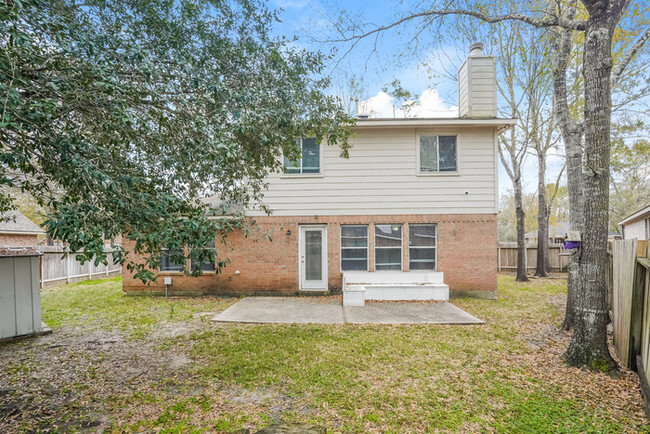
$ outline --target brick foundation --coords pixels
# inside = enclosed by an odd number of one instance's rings
[[[374,224],[401,223],[403,227],[403,269],[408,271],[408,235],[407,224],[412,223],[437,223],[437,271],[444,271],[444,280],[450,287],[451,297],[465,295],[492,298],[496,296],[497,243],[496,214],[454,215],[337,216],[301,217],[257,217],[259,232],[253,231],[247,239],[240,233],[234,233],[228,236],[225,245],[221,245],[219,257],[228,257],[231,262],[220,274],[208,273],[198,277],[187,277],[178,273],[160,272],[160,276],[171,276],[173,280],[168,292],[175,294],[291,294],[299,292],[299,224],[326,224],[328,237],[328,274],[329,290],[333,292],[341,291],[342,275],[340,268],[340,224],[369,224],[369,269],[374,271]],[[164,293],[163,278],[156,283],[144,285],[138,280],[134,280],[128,270],[123,268],[123,288],[126,293]],[[265,231],[272,235],[273,242],[264,236]],[[130,250],[133,246],[125,240],[125,249]],[[289,229],[291,236],[285,235]]]

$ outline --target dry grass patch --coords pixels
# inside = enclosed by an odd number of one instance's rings
[[[119,280],[89,285],[67,285],[43,294],[44,319],[54,326],[54,335],[0,346],[0,431],[39,430],[94,430],[101,427],[116,431],[219,432],[262,427],[278,421],[320,424],[335,432],[435,431],[460,432],[634,432],[650,430],[643,414],[637,375],[624,370],[618,379],[565,366],[560,356],[568,344],[569,335],[559,331],[567,283],[561,279],[539,279],[526,284],[517,284],[511,276],[499,276],[499,300],[460,299],[452,302],[488,324],[469,326],[425,325],[228,325],[212,323],[204,312],[219,312],[236,300],[217,298],[134,298],[121,295]]]

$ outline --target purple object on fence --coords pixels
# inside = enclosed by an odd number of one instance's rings
[[[564,245],[564,249],[576,249],[580,247],[580,241],[565,241]]]

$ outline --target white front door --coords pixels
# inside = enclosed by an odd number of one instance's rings
[[[299,251],[300,287],[301,290],[328,290],[327,279],[327,227],[323,225],[304,225],[300,227],[300,253]]]

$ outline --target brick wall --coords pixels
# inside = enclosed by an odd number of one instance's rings
[[[0,247],[36,247],[38,243],[38,235],[10,234],[0,234]]]
[[[444,272],[444,281],[450,286],[451,296],[468,295],[486,297],[495,297],[497,264],[496,249],[497,239],[496,218],[495,214],[469,215],[455,215],[339,216],[299,217],[256,217],[259,228],[246,238],[240,232],[229,235],[224,245],[216,244],[221,257],[228,257],[231,262],[220,274],[208,273],[198,277],[187,277],[178,273],[160,273],[160,276],[172,276],[173,282],[169,289],[170,293],[237,293],[246,294],[277,293],[296,293],[299,289],[298,254],[299,224],[316,224],[327,225],[328,243],[328,272],[329,290],[340,291],[342,285],[340,266],[340,224],[369,224],[369,268],[374,271],[374,224],[403,223],[403,269],[408,271],[408,223],[437,223],[437,271]],[[133,279],[125,267],[123,271],[123,286],[125,292],[164,292],[163,279],[148,285]],[[133,246],[125,240],[124,247],[129,251]],[[270,234],[273,241],[269,241],[264,234]],[[291,236],[285,235],[289,229]]]

